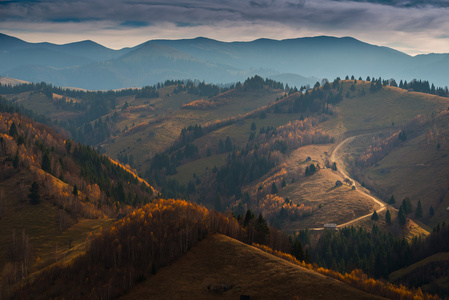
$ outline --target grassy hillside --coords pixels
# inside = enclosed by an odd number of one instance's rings
[[[353,297],[359,299],[382,299],[380,297],[360,291],[334,279],[322,275],[289,262],[225,236],[217,234],[209,237],[199,243],[180,259],[168,267],[163,269],[153,277],[140,284],[131,292],[119,299],[183,299],[187,298],[198,299],[237,299],[242,295],[247,295],[254,299],[295,299],[295,297],[307,299],[321,299],[325,298],[340,299],[347,299]]]
[[[449,138],[449,116],[446,112],[439,115],[421,128],[398,147],[394,148],[388,155],[374,165],[362,171],[363,180],[383,196],[387,198],[394,194],[398,206],[405,197],[410,197],[414,208],[416,208],[418,200],[421,199],[424,215],[424,220],[432,226],[441,220],[449,220],[449,213],[445,210],[449,205],[449,200],[447,191],[449,187],[448,175],[449,165],[449,146],[447,142]],[[431,216],[429,212],[431,206],[436,215]]]
[[[429,115],[440,111],[447,108],[449,103],[448,98],[427,94],[410,91],[396,87],[386,86],[375,92],[370,92],[370,82],[357,80],[355,84],[354,81],[345,80],[343,92],[345,99],[336,106],[337,114],[337,118],[324,125],[326,129],[338,129],[339,133],[352,132],[356,133],[368,131],[380,131],[388,129],[394,129],[405,124],[418,114],[424,114]],[[353,89],[350,87],[354,84]]]

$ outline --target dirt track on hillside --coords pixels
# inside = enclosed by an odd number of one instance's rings
[[[366,188],[362,188],[361,184],[354,179],[350,177],[348,172],[345,170],[344,165],[341,157],[338,153],[341,147],[346,144],[351,142],[355,139],[362,136],[367,134],[361,134],[363,135],[353,136],[345,139],[335,146],[330,157],[330,162],[338,162],[338,172],[343,176],[341,177],[347,178],[354,182],[354,185],[358,188],[360,192],[364,194],[380,206],[380,208],[376,211],[379,213],[385,210],[387,206],[384,202],[377,198],[371,195]],[[337,228],[342,228],[350,225],[360,220],[371,216],[373,214],[370,213],[354,219],[345,223],[337,225]],[[321,227],[319,228],[312,228],[309,230],[325,230]]]

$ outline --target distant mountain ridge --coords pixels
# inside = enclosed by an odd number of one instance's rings
[[[438,86],[448,86],[449,54],[435,54],[419,55],[414,57],[393,49],[369,44],[350,37],[341,38],[325,36],[280,40],[260,39],[249,42],[223,42],[202,37],[191,39],[169,40],[151,40],[131,48],[113,50],[91,41],[83,41],[61,45],[46,43],[29,43],[11,36],[0,34],[0,75],[28,81],[37,82],[46,81],[58,86],[69,86],[90,89],[114,89],[135,86],[151,85],[170,79],[196,79],[212,83],[228,83],[242,81],[255,74],[270,78],[281,78],[286,82],[299,86],[313,83],[322,78],[332,79],[339,76],[353,75],[364,79],[368,76],[409,80],[416,79],[428,80]]]

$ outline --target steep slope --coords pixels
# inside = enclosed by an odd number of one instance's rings
[[[246,295],[254,299],[294,299],[295,296],[301,299],[321,299],[325,298],[340,299],[354,298],[359,299],[382,299],[382,298],[356,289],[341,282],[296,265],[255,248],[223,235],[216,234],[200,242],[181,258],[170,266],[159,271],[155,276],[140,284],[128,294],[119,299],[238,299],[240,295]]]
[[[2,102],[0,108],[0,232],[0,266],[1,277],[8,278],[12,281],[60,260],[78,255],[84,251],[86,233],[98,231],[101,226],[109,226],[111,220],[125,214],[131,209],[129,205],[137,206],[150,201],[155,193],[154,189],[132,172],[96,152],[89,147],[81,145],[67,139],[50,128],[30,120],[17,113]]]
[[[409,197],[415,209],[419,199],[422,203],[423,219],[433,226],[439,221],[449,220],[449,214],[446,209],[449,205],[448,187],[449,149],[448,145],[449,135],[449,115],[446,110],[439,114],[433,119],[429,120],[413,131],[406,129],[407,139],[394,148],[382,159],[361,171],[363,180],[386,199],[394,195],[397,200],[395,205],[399,206],[405,197]],[[434,215],[430,214],[432,209]]]

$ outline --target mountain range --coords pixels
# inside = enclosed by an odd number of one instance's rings
[[[332,79],[339,76],[353,75],[364,79],[368,76],[409,80],[416,79],[428,80],[438,86],[446,86],[449,80],[447,72],[449,65],[449,54],[431,54],[412,56],[390,48],[368,44],[350,37],[341,38],[324,36],[283,40],[261,39],[249,42],[223,42],[201,37],[193,39],[171,40],[152,40],[136,46],[119,50],[113,50],[91,41],[84,41],[60,45],[48,43],[31,43],[0,33],[0,75],[35,82],[45,81],[57,86],[74,87],[89,89],[114,89],[152,85],[168,79],[195,79],[212,83],[225,84],[243,80],[255,74],[298,86],[314,83],[323,78]]]

